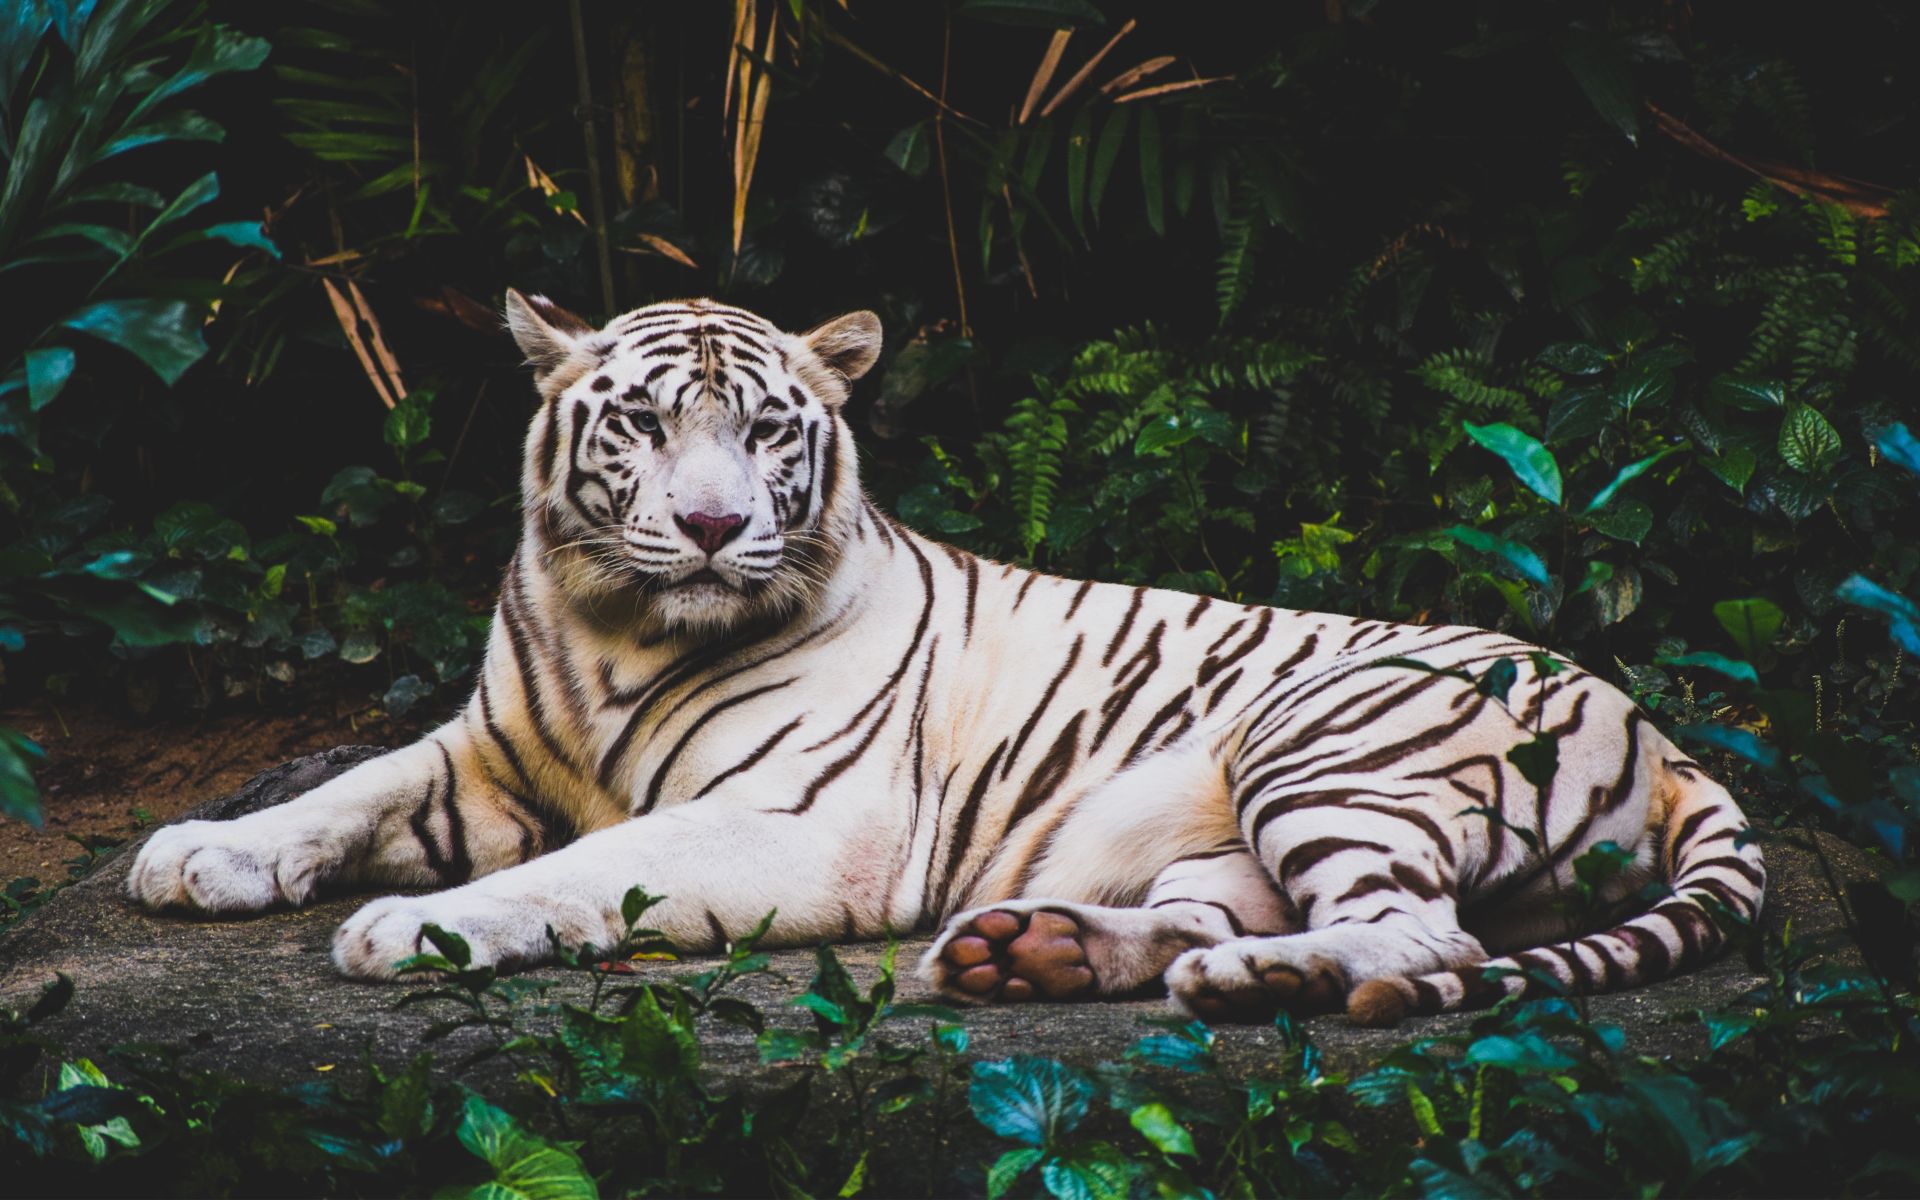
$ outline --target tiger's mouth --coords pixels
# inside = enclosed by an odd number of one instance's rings
[[[680,580],[668,585],[668,590],[688,590],[700,587],[711,587],[729,591],[740,590],[725,580],[712,567],[705,567]]]

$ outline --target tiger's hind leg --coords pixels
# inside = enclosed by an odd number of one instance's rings
[[[1130,993],[1158,980],[1181,953],[1239,937],[1279,933],[1298,927],[1296,918],[1255,857],[1239,843],[1178,860],[1158,874],[1140,907],[1116,907],[1036,899],[1008,901],[955,915],[923,960],[923,972],[945,995],[968,1002],[1088,999]]]
[[[1424,810],[1425,795],[1344,788],[1323,793],[1256,797],[1241,810],[1249,835],[1257,840],[1261,861],[1304,916],[1306,930],[1284,936],[1246,939],[1188,951],[1172,963],[1165,978],[1175,1003],[1189,1013],[1213,1021],[1265,1021],[1284,1008],[1302,1016],[1344,1009],[1351,988],[1374,978],[1409,976],[1467,966],[1487,958],[1483,946],[1461,927],[1457,913],[1456,846]]]

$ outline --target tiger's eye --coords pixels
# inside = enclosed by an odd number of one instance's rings
[[[779,422],[767,420],[756,422],[752,427],[751,436],[755,441],[765,442],[773,440],[783,430],[783,425]]]
[[[662,428],[657,414],[650,410],[640,410],[632,418],[634,424],[641,432],[649,434],[657,433]]]

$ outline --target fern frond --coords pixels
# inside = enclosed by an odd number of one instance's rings
[[[1457,349],[1434,354],[1413,369],[1413,374],[1428,386],[1447,395],[1466,408],[1480,413],[1501,412],[1516,414],[1525,412],[1528,407],[1526,395],[1515,389],[1493,383],[1488,378],[1493,372],[1492,362],[1483,353],[1470,349]]]
[[[1222,245],[1216,268],[1216,297],[1221,325],[1226,324],[1245,300],[1251,289],[1260,228],[1264,218],[1258,215],[1243,189],[1235,193],[1229,217],[1222,230]]]
[[[1059,396],[1051,384],[1036,378],[1036,391],[1016,403],[1005,424],[1008,437],[1007,456],[1010,472],[1009,486],[1016,522],[1027,556],[1031,557],[1046,534],[1060,480],[1068,436],[1067,417],[1080,411],[1071,401]]]

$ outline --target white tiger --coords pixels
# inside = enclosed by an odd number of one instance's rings
[[[506,572],[478,687],[460,715],[419,742],[358,767],[291,803],[226,823],[190,822],[159,830],[139,855],[127,885],[139,904],[229,914],[307,902],[322,884],[444,888],[371,901],[337,930],[333,959],[348,976],[390,979],[431,922],[464,936],[478,961],[507,969],[548,957],[551,939],[608,946],[620,931],[620,897],[635,882],[667,898],[649,918],[686,949],[714,949],[776,911],[766,945],[867,938],[944,923],[922,969],[957,1000],[1073,999],[1129,993],[1163,980],[1178,1006],[1214,1020],[1345,1009],[1363,1023],[1478,1004],[1531,986],[1515,967],[1579,992],[1638,983],[1697,962],[1722,941],[1703,901],[1756,917],[1765,877],[1736,805],[1605,682],[1505,635],[1228,604],[1186,594],[1047,577],[927,541],[865,498],[843,403],[882,345],[878,318],[855,312],[799,336],[712,300],[649,305],[596,330],[541,298],[508,293],[506,314],[544,398],[525,443],[523,540]],[[1609,839],[1634,852],[1610,896],[1670,880],[1673,897],[1616,926],[1568,940],[1551,905],[1582,851]],[[1558,737],[1560,769],[1544,791],[1525,781],[1507,756],[1538,729]],[[1508,703],[1464,679],[1504,657],[1520,666]]]

